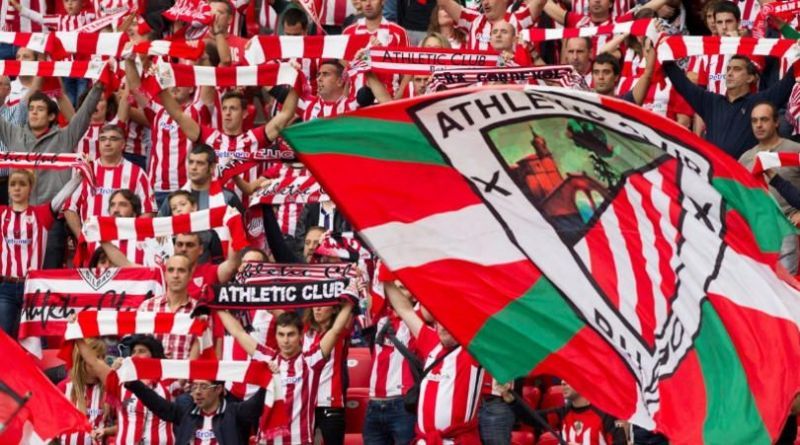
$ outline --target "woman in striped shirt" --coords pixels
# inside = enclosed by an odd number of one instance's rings
[[[24,281],[28,271],[40,269],[43,261],[48,232],[54,223],[56,214],[65,200],[81,182],[81,176],[75,175],[51,202],[33,206],[29,204],[36,177],[32,171],[24,170],[14,170],[10,173],[8,182],[9,206],[0,206],[0,327],[12,337],[16,337],[19,323],[24,290]]]

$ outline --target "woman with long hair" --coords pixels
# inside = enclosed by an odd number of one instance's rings
[[[96,442],[101,442],[106,437],[116,433],[116,427],[105,428],[104,423],[110,412],[105,403],[105,392],[102,378],[93,367],[88,365],[84,359],[79,348],[74,348],[72,355],[72,367],[69,371],[68,378],[60,382],[58,386],[77,409],[86,414],[88,420],[92,427],[92,433],[81,432],[65,435],[60,438],[62,445],[92,445]],[[90,350],[98,360],[105,360],[106,354],[106,345],[100,338],[93,338],[84,340]]]
[[[346,390],[348,378],[347,373],[347,355],[349,347],[351,319],[345,332],[338,339],[329,359],[320,373],[315,418],[316,423],[315,428],[320,430],[325,445],[340,445],[344,443],[345,429],[345,420],[344,397]],[[308,351],[316,344],[320,342],[326,332],[332,328],[334,321],[342,308],[338,306],[320,306],[306,309],[303,319],[306,330],[303,339],[303,352]]]
[[[466,32],[462,29],[457,27],[453,20],[441,6],[437,4],[432,11],[428,29],[428,34],[437,33],[445,37],[449,43],[449,47],[456,49],[460,49],[465,45],[467,38]],[[420,46],[424,46],[422,43]]]

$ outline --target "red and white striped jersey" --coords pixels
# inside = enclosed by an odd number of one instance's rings
[[[172,424],[157,417],[148,409],[144,405],[133,392],[121,385],[114,387],[107,387],[108,394],[119,401],[119,406],[117,410],[117,422],[118,430],[115,441],[116,445],[134,444],[139,445],[174,445],[174,437]],[[147,384],[156,394],[169,401],[172,397],[167,385],[159,382]]]
[[[385,398],[401,396],[414,384],[407,360],[394,345],[389,338],[385,337],[383,342],[375,342],[372,358],[372,365],[370,377],[370,398]],[[400,318],[394,314],[379,319],[376,326],[376,332],[382,332],[386,323],[390,323],[394,331],[394,336],[403,344],[411,349],[410,343],[412,339],[410,331]]]
[[[708,91],[724,95],[727,91],[725,79],[725,70],[731,56],[727,55],[708,55],[706,56],[698,56],[694,71],[698,73],[698,85],[705,86]]]
[[[42,26],[29,18],[19,14],[7,0],[0,3],[0,31],[11,32],[42,32]],[[46,0],[18,0],[18,3],[25,8],[34,12],[44,15],[47,11],[47,4]]]
[[[752,29],[755,20],[760,10],[760,2],[757,0],[735,0],[735,2],[740,11],[740,28]]]
[[[101,385],[90,384],[85,387],[85,395],[86,415],[93,430],[102,426],[103,420],[103,413],[104,393]],[[61,445],[95,445],[89,433],[83,432],[64,435],[60,437],[60,441]],[[59,383],[58,385],[69,401],[73,385],[72,381],[68,379]]]
[[[636,2],[631,0],[614,0],[610,3],[612,8],[611,17],[614,18],[620,16],[626,13],[634,6]],[[589,10],[588,6],[589,4],[589,0],[571,0],[571,11],[580,14],[588,14]]]
[[[115,116],[114,120],[102,122],[91,122],[86,132],[79,142],[75,152],[77,153],[86,155],[89,159],[94,160],[99,158],[98,150],[99,148],[99,138],[102,127],[108,124],[118,125],[118,120]]]
[[[193,445],[218,445],[218,441],[213,429],[213,419],[216,413],[201,413],[203,420],[202,424],[195,432],[195,436],[193,441]]]
[[[283,234],[293,236],[296,232],[296,227],[303,210],[304,204],[296,203],[284,203],[276,207],[276,218]],[[294,167],[288,163],[274,163],[263,176],[274,178],[282,178],[289,183],[299,176],[305,176],[310,175],[306,167]]]
[[[349,348],[350,331],[346,331],[340,335],[331,353],[320,374],[319,382],[316,401],[316,406],[321,407],[344,408],[344,377],[347,370],[347,356]],[[318,346],[324,334],[317,331],[308,330],[304,335],[302,348],[305,353],[313,348]]]
[[[151,130],[152,144],[148,171],[154,191],[172,191],[177,190],[187,181],[186,166],[186,158],[192,147],[192,143],[180,129],[178,124],[170,117],[166,110],[159,104],[152,102],[145,111],[146,115],[151,122]],[[184,112],[201,125],[211,122],[212,113],[202,102],[195,102],[184,108]]]
[[[120,163],[114,166],[104,166],[97,162],[93,163],[96,187],[94,189],[84,180],[71,196],[64,204],[64,209],[78,213],[82,221],[86,221],[91,216],[109,216],[109,199],[112,193],[121,189],[126,189],[131,191],[141,199],[142,213],[156,213],[155,201],[148,178],[141,168],[125,159],[121,159]]]
[[[307,96],[298,100],[297,110],[297,114],[304,121],[308,121],[319,118],[325,118],[334,117],[347,112],[356,110],[359,106],[357,100],[351,96],[343,95],[335,101],[325,101],[319,96]]]
[[[466,423],[475,418],[483,380],[483,369],[464,348],[458,346],[430,371],[421,382],[417,419],[417,431],[424,434],[437,430],[441,431],[451,427]],[[416,345],[420,355],[426,357],[424,361],[426,369],[439,357],[449,352],[441,343],[435,329],[425,325],[419,332]]]
[[[266,28],[273,31],[273,33],[276,32],[278,24],[278,17],[279,15],[269,1],[265,0],[259,0],[260,6],[258,20],[259,25],[263,28]]]
[[[646,98],[641,106],[653,112],[669,118],[675,120],[678,114],[690,116],[694,115],[694,111],[681,95],[674,89],[669,79],[665,79],[660,82],[655,83],[651,83]]]
[[[163,345],[166,358],[170,359],[183,360],[189,359],[191,347],[194,341],[197,337],[193,335],[159,334],[153,334]],[[160,296],[146,300],[139,306],[138,310],[145,312],[156,312],[169,313],[173,312],[180,313],[192,313],[198,304],[197,300],[189,298],[185,304],[180,307],[175,311],[172,311],[168,303],[166,296]]]
[[[609,17],[607,20],[600,22],[594,22],[589,15],[578,14],[573,12],[568,12],[565,19],[565,26],[568,28],[575,28],[590,27],[612,25],[616,23],[626,22],[633,19],[633,15],[629,13],[624,14],[616,18]],[[591,59],[593,60],[597,56],[598,52],[612,36],[608,35],[596,35],[591,37],[592,45],[592,50]]]
[[[481,13],[475,10],[467,8],[463,8],[458,21],[458,27],[468,30],[468,34],[466,48],[476,50],[491,50],[491,32],[493,24]],[[533,19],[527,7],[523,7],[513,13],[506,12],[504,20],[515,27],[518,35],[523,30],[533,25]]]
[[[130,121],[128,124],[128,129],[126,141],[126,145],[124,151],[131,154],[142,156],[146,156],[152,143],[151,128],[140,124],[134,121]]]
[[[50,30],[59,31],[75,31],[84,26],[96,20],[96,15],[92,12],[82,11],[76,15],[60,14],[44,15],[42,24]]]
[[[362,17],[355,23],[344,29],[342,35],[368,35],[376,37],[382,46],[396,46],[405,47],[410,46],[406,30],[402,27],[382,17],[381,22],[378,29],[371,31],[367,28],[366,19]],[[366,80],[363,72],[351,77],[350,88],[350,95],[354,97],[358,90],[362,87],[366,85]],[[379,74],[377,77],[386,87],[391,95],[395,90],[394,82],[399,82],[399,76],[388,74]]]
[[[266,133],[265,126],[260,126],[238,135],[228,135],[216,129],[209,126],[201,126],[199,140],[213,148],[216,152],[221,163],[233,153],[238,152],[252,153],[268,146],[271,142]],[[257,179],[263,170],[262,162],[253,167],[243,174],[242,178],[247,182],[251,182]]]
[[[55,220],[49,203],[29,207],[23,211],[15,211],[9,206],[0,206],[0,235],[2,239],[0,245],[0,276],[20,278],[24,278],[29,270],[37,270],[41,268],[47,241],[48,232]]]
[[[271,440],[270,443],[277,445],[304,445],[313,443],[316,400],[320,374],[327,361],[318,344],[305,351],[300,353],[291,358],[286,358],[274,350],[263,345],[258,345],[258,350],[253,358],[257,360],[276,361],[280,371],[280,383],[284,389],[285,401],[287,416],[290,420],[289,433],[285,436]],[[260,441],[264,439],[260,430],[259,437]]]
[[[346,18],[350,15],[358,13],[353,4],[350,0],[322,0],[319,10],[320,22],[322,25],[337,26],[343,25]]]

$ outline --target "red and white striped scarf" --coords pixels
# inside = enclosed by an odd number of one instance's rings
[[[174,22],[181,21],[189,24],[193,26],[205,26],[209,25],[213,22],[214,18],[210,5],[206,2],[201,0],[177,0],[172,7],[162,13],[164,17]]]
[[[147,312],[140,311],[132,312],[120,312],[113,310],[81,311],[74,322],[67,324],[64,340],[72,340],[105,336],[122,336],[134,334],[166,334],[202,336],[208,325],[208,320],[201,318],[193,318],[187,313]]]
[[[258,65],[271,60],[279,60],[291,58],[326,59],[337,59],[352,60],[358,51],[368,46],[370,39],[368,34],[362,35],[337,35],[315,36],[258,36],[251,39],[245,52],[245,58],[250,65]]]
[[[249,361],[185,360],[176,360],[140,358],[129,357],[125,359],[116,374],[121,383],[143,380],[155,381],[169,379],[196,381],[196,380],[215,381],[250,384],[266,388],[265,403],[259,427],[267,438],[280,437],[286,432],[289,419],[285,403],[285,395],[279,378],[274,378],[266,362],[255,359]]]
[[[785,21],[789,21],[800,13],[800,0],[780,1],[760,5],[759,11],[754,21],[752,29],[752,33],[754,37],[760,38],[766,36],[767,22],[767,18],[770,16],[778,17]]]
[[[456,67],[495,67],[502,63],[502,57],[494,52],[471,50],[464,50],[405,47],[374,47],[369,50],[369,58],[372,71],[393,74],[428,75],[433,71]]]
[[[112,75],[106,61],[28,61],[2,60],[0,63],[0,75],[11,76],[57,77],[86,78],[96,80],[101,79],[107,84],[107,80],[110,81]]]
[[[194,66],[178,64],[160,63],[156,64],[155,77],[161,89],[177,86],[213,86],[220,87],[289,85],[294,86],[298,78],[298,73],[296,69],[287,63],[276,64],[272,63],[253,66],[221,67]]]
[[[570,28],[531,28],[524,30],[521,34],[522,40],[530,42],[534,42],[554,40],[560,40],[568,38],[585,37],[591,37],[599,35],[624,34],[629,34],[635,36],[653,36],[653,41],[657,40],[658,33],[655,27],[655,21],[651,19],[640,19],[627,22],[615,23],[608,25],[590,27]]]
[[[93,169],[82,155],[71,153],[61,154],[39,153],[13,152],[4,152],[0,154],[0,169],[30,169],[57,170],[78,169],[91,187],[95,187],[95,183]]]
[[[659,61],[670,61],[692,56],[717,55],[732,55],[739,54],[749,56],[768,56],[793,60],[800,55],[795,40],[785,39],[776,39],[745,37],[695,36],[672,36],[662,39],[657,46],[657,57]]]
[[[508,67],[484,68],[459,68],[437,71],[432,74],[432,81],[429,87],[431,91],[436,91],[440,88],[450,89],[483,82],[522,83],[536,83],[545,85],[555,83],[563,87],[588,90],[585,80],[571,65],[558,65],[556,66]]]
[[[765,171],[773,168],[790,167],[800,167],[800,154],[787,152],[765,152],[767,151],[757,153],[751,171],[752,175],[759,175]]]
[[[153,56],[166,56],[196,60],[204,53],[205,45],[203,41],[168,40],[145,41],[134,45],[126,49],[126,45],[130,40],[126,33],[110,33],[60,32],[55,33],[57,41],[61,45],[60,49],[70,54],[93,55],[115,57],[126,57],[132,54],[141,54]]]
[[[0,32],[0,43],[4,43],[20,47],[24,47],[40,53],[53,53],[56,48],[56,41],[54,33],[8,32]]]
[[[99,217],[95,216],[90,217],[85,223],[82,230],[85,240],[89,242],[96,242],[120,240],[144,240],[150,238],[205,231],[225,227],[229,230],[233,249],[238,251],[248,245],[241,214],[234,208],[227,206],[216,206],[211,208],[177,216],[149,218],[147,217],[129,218],[106,216]]]
[[[104,336],[124,336],[134,334],[157,334],[192,335],[198,338],[201,354],[213,346],[213,340],[206,317],[200,318],[192,318],[191,314],[185,313],[148,312],[141,311],[129,312],[120,312],[115,310],[81,311],[74,322],[68,323],[59,356],[63,360],[71,367],[72,352],[74,348],[74,340]]]
[[[100,31],[109,26],[111,26],[116,29],[128,13],[126,9],[121,11],[98,18],[77,29],[76,31],[86,33],[95,33]]]

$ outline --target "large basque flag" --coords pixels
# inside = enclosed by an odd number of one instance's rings
[[[783,237],[795,232],[765,190],[729,156],[670,121],[618,100],[589,93],[551,88],[492,88],[456,91],[373,107],[333,119],[315,121],[286,129],[283,134],[351,222],[402,282],[498,380],[504,381],[533,372],[560,375],[604,412],[666,434],[676,444],[767,444],[778,435],[800,384],[800,294],[777,276],[774,267]]]

